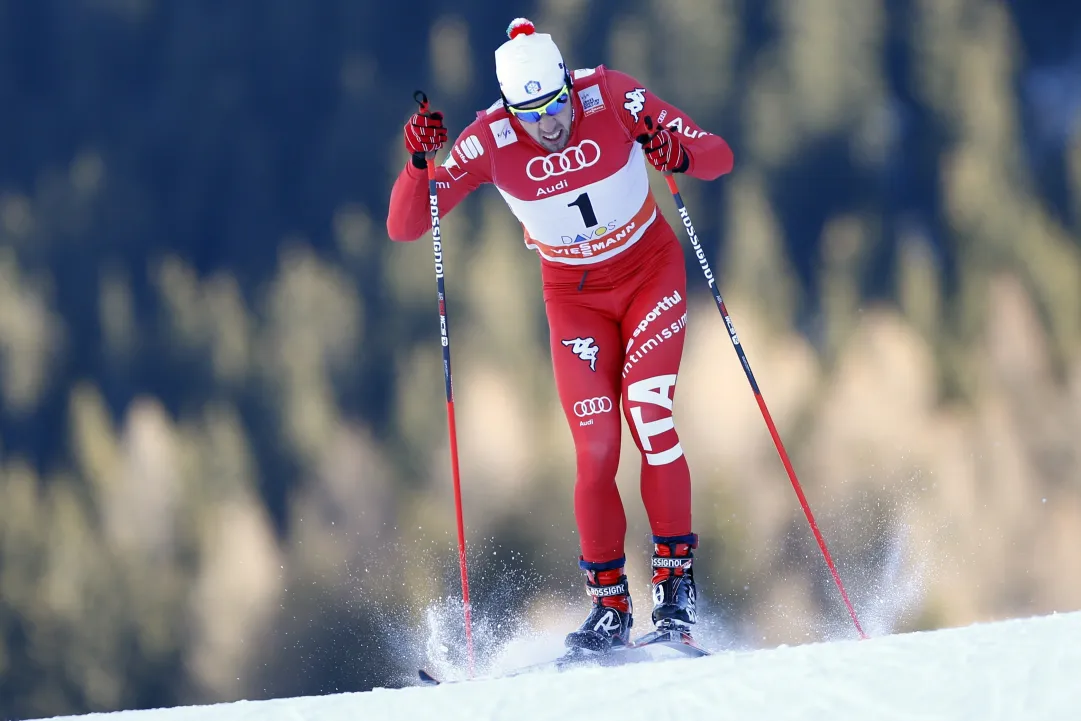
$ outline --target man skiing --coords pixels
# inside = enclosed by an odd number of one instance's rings
[[[698,128],[684,112],[657,97],[633,77],[602,66],[570,72],[552,38],[521,17],[508,26],[508,40],[494,52],[501,97],[461,132],[436,174],[441,210],[448,212],[485,182],[495,186],[523,227],[525,245],[539,254],[555,381],[574,442],[576,457],[574,506],[587,592],[593,599],[588,617],[566,640],[567,646],[602,652],[629,643],[633,609],[624,570],[626,518],[615,480],[620,450],[622,409],[641,457],[641,493],[653,537],[653,621],[658,629],[687,631],[696,620],[693,556],[698,536],[692,532],[690,474],[671,415],[686,326],[686,276],[682,248],[649,189],[646,160],[659,171],[712,180],[732,170],[733,153],[723,138]],[[415,113],[405,125],[405,146],[411,156],[392,187],[387,224],[390,239],[414,241],[431,229],[426,163],[449,138],[440,113]]]

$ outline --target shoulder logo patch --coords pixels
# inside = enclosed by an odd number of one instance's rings
[[[578,92],[578,95],[583,107],[584,114],[589,115],[605,108],[599,85],[592,85]]]
[[[517,137],[508,117],[491,122],[489,126],[495,140],[497,148],[501,148],[511,144],[517,142]]]

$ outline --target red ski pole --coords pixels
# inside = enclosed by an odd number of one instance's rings
[[[675,181],[671,174],[665,174],[666,181],[675,201],[682,222],[689,237],[697,259],[709,285],[730,337],[782,462],[838,589],[861,639],[867,638],[861,626],[819,529],[753,374],[716,282],[682,199]]]
[[[456,518],[459,559],[464,611],[465,632],[470,676],[474,674],[474,656],[471,623],[471,607],[469,593],[466,548],[463,517],[451,367],[449,332],[444,281],[440,223],[435,166],[433,159],[429,157],[427,163],[430,209],[440,325],[447,405],[448,425]],[[428,111],[428,100],[423,92],[417,91],[413,97],[420,105],[422,114]]]

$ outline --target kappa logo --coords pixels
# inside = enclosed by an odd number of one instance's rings
[[[502,148],[517,142],[517,137],[508,117],[491,122],[489,126],[495,140],[497,148]]]
[[[646,90],[640,87],[625,93],[626,102],[623,107],[630,112],[636,124],[639,120],[639,114],[644,108]]]
[[[593,85],[578,92],[578,96],[582,104],[584,112],[586,116],[604,109],[604,103],[598,85]]]
[[[564,346],[570,347],[572,352],[582,360],[589,362],[591,371],[595,371],[595,366],[599,349],[594,343],[594,337],[582,338],[577,338],[561,341]]]

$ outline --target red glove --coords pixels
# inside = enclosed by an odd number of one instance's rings
[[[448,132],[443,123],[442,113],[419,111],[411,116],[404,129],[405,145],[409,153],[413,155],[429,153],[433,153],[441,148],[448,138]]]
[[[644,121],[649,132],[641,134],[636,137],[637,142],[642,143],[647,159],[658,171],[673,173],[681,173],[687,170],[690,160],[677,135],[666,128],[662,127],[654,128],[652,118],[647,116]]]

